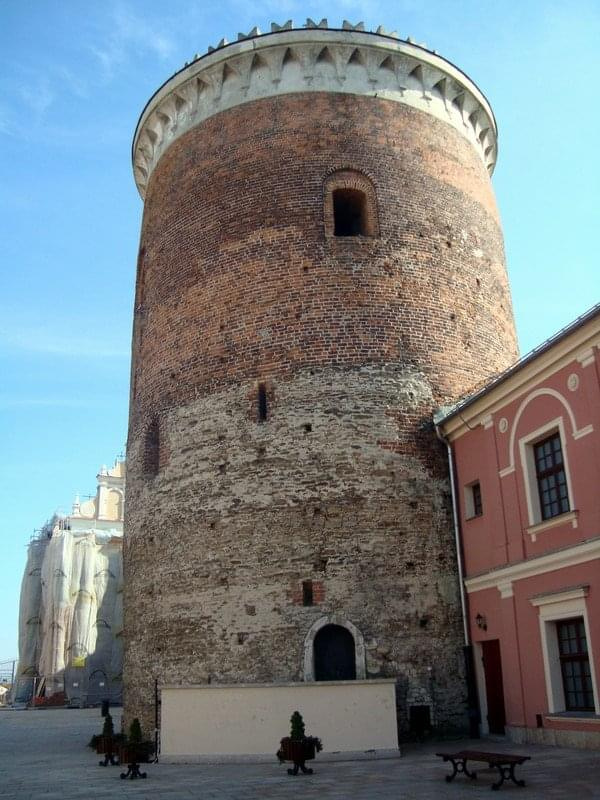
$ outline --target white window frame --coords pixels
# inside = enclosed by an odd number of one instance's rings
[[[518,441],[525,489],[529,523],[529,527],[547,523],[550,528],[555,524],[554,520],[565,515],[558,515],[547,520],[542,520],[540,501],[534,451],[534,445],[556,431],[560,437],[562,456],[566,479],[570,512],[565,512],[565,514],[575,511],[575,506],[569,467],[566,443],[567,443],[563,418],[558,417],[523,437]]]
[[[482,736],[488,736],[489,732],[487,697],[487,693],[485,681],[485,675],[483,663],[483,648],[481,642],[473,642],[473,651],[476,681],[479,701],[480,719],[480,731]]]
[[[549,713],[565,712],[566,708],[560,659],[556,621],[572,618],[583,618],[592,683],[595,713],[600,713],[600,708],[595,671],[595,665],[587,611],[586,597],[588,592],[587,586],[531,599],[531,604],[539,608],[539,620],[548,707]]]

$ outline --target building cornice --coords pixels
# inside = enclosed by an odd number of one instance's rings
[[[414,107],[450,124],[472,143],[489,172],[493,171],[497,155],[497,131],[493,113],[486,98],[472,81],[449,61],[419,45],[381,33],[364,32],[359,25],[340,30],[318,26],[294,30],[289,22],[280,28],[274,25],[270,34],[261,35],[256,29],[236,43],[225,44],[188,64],[168,80],[153,96],[142,113],[134,137],[132,154],[134,175],[140,194],[144,197],[148,181],[161,156],[174,141],[201,122],[232,107],[265,98],[302,92],[334,92],[382,98]]]
[[[588,596],[589,592],[589,584],[583,584],[578,586],[561,589],[551,592],[543,593],[530,598],[530,603],[536,607],[552,605],[559,603],[563,603],[584,598]]]
[[[546,553],[542,555],[496,569],[465,579],[464,583],[469,594],[488,589],[497,588],[503,597],[512,597],[512,582],[532,577],[540,574],[573,566],[600,558],[600,537],[596,537],[570,547]]]

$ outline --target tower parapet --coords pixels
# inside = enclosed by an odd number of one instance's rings
[[[302,92],[330,92],[377,97],[414,107],[450,124],[471,142],[491,175],[497,158],[497,130],[493,112],[486,98],[470,78],[450,62],[424,46],[386,34],[381,27],[375,32],[364,32],[361,23],[341,29],[322,27],[324,20],[317,26],[300,29],[272,24],[272,33],[262,34],[256,28],[237,42],[229,44],[222,40],[220,46],[197,58],[174,75],[154,94],[141,115],[134,138],[133,159],[135,179],[142,198],[155,165],[171,143],[204,120],[228,109],[263,98]]]

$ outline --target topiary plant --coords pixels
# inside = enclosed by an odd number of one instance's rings
[[[108,738],[119,739],[121,735],[115,737],[113,721],[111,715],[107,714],[104,718],[103,728],[101,734],[94,734],[88,744],[90,748],[96,749],[101,743],[101,738]]]
[[[105,715],[102,734],[103,737],[107,737],[114,738],[114,727],[112,717],[109,713]]]
[[[317,737],[305,735],[305,725],[301,714],[296,709],[291,717],[291,735],[280,740],[280,749],[275,753],[280,762],[292,761],[294,765],[293,769],[288,769],[288,774],[297,776],[299,769],[305,774],[312,774],[313,771],[305,766],[305,761],[314,759],[316,754],[322,750],[322,741]]]
[[[305,738],[305,725],[301,714],[297,710],[293,712],[291,719],[291,731],[290,738],[295,741],[301,740]]]
[[[142,731],[139,719],[138,718],[134,718],[131,723],[129,728],[128,743],[133,744],[140,744],[142,741]]]

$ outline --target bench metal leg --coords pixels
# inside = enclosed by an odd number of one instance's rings
[[[517,779],[514,773],[516,764],[511,764],[507,766],[496,765],[500,776],[498,781],[492,785],[492,790],[497,790],[501,787],[505,780],[510,780],[518,786],[523,787],[525,786],[525,781]]]
[[[444,757],[444,761],[451,761],[453,769],[453,773],[446,776],[446,781],[451,782],[455,777],[458,773],[462,772],[470,778],[474,780],[477,776],[476,771],[468,771],[466,764],[467,759],[456,759],[452,758]]]

